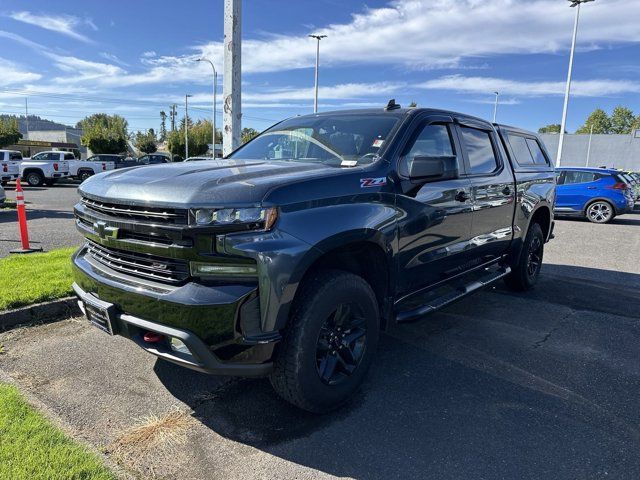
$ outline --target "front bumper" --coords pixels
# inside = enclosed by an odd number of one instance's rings
[[[256,309],[257,299],[257,287],[253,285],[205,285],[193,282],[180,286],[171,286],[148,282],[112,271],[108,271],[88,257],[82,247],[73,257],[74,290],[80,301],[86,303],[87,297],[113,305],[112,321],[114,333],[127,337],[152,354],[189,368],[211,374],[245,376],[264,376],[272,370],[271,358],[275,344],[281,339],[278,332],[245,335],[249,325],[259,324],[259,313]],[[143,338],[145,332],[152,332],[181,340],[193,355],[183,356],[171,350],[168,343],[147,343]]]

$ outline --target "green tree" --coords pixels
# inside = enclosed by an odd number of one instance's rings
[[[612,127],[610,118],[604,110],[597,108],[590,114],[585,123],[575,132],[578,134],[589,134],[591,130],[593,126],[593,134],[610,134]]]
[[[142,132],[137,132],[135,136],[135,145],[137,149],[144,153],[148,154],[153,153],[157,151],[156,137],[155,133],[153,129],[149,129],[146,133]]]
[[[78,123],[79,127],[83,129],[83,134],[81,138],[81,143],[95,153],[116,154],[127,151],[127,142],[128,136],[127,132],[128,124],[124,118],[118,115],[110,115],[102,113],[98,113],[86,117]]]
[[[15,144],[22,138],[22,134],[19,132],[18,123],[16,118],[0,119],[0,148]]]
[[[559,124],[549,124],[547,125],[542,127],[538,129],[538,133],[544,134],[545,133],[557,133],[559,134],[561,130],[561,125]]]
[[[259,132],[252,128],[246,127],[242,129],[241,134],[241,144],[245,144],[246,143],[259,134]]]
[[[618,106],[614,108],[611,117],[611,129],[610,133],[617,134],[630,134],[636,120],[631,109],[623,106]]]
[[[212,143],[212,123],[207,120],[200,120],[194,124],[189,117],[188,124],[189,156],[197,156],[205,154],[209,148],[209,144]],[[186,158],[184,127],[184,119],[182,119],[180,128],[167,134],[167,147],[171,154],[180,156]]]

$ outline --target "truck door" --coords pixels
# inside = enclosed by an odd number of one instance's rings
[[[515,207],[515,180],[514,175],[494,130],[490,124],[465,118],[456,123],[466,167],[467,177],[471,183],[473,208],[472,232],[470,246],[476,258],[488,261],[505,253],[513,237],[513,222]]]
[[[471,233],[472,209],[470,180],[464,176],[464,164],[451,116],[429,116],[418,122],[403,149],[398,160],[397,169],[402,191],[397,198],[397,205],[402,214],[398,221],[398,276],[397,293],[404,294],[433,284],[444,279],[467,261],[467,247]],[[417,156],[456,156],[460,177],[446,180],[418,181],[408,179],[411,162]]]

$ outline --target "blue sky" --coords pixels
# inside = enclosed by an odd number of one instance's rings
[[[370,0],[245,0],[243,4],[243,126],[262,129],[284,117],[311,112],[315,45],[307,33],[323,33],[329,36],[321,43],[320,110],[384,105],[390,97],[405,105],[414,100],[418,105],[456,110],[488,118],[492,115],[494,91],[500,91],[499,121],[531,129],[560,121],[574,13],[565,0]],[[138,1],[80,1],[0,0],[0,113],[22,113],[27,95],[31,113],[69,124],[98,111],[125,115],[132,130],[159,127],[159,110],[168,111],[171,103],[183,105],[185,92],[193,95],[191,115],[210,118],[212,69],[194,60],[205,54],[222,70],[223,0],[190,0],[183,3]],[[582,7],[568,127],[573,132],[595,107],[609,110],[622,103],[640,114],[640,0],[597,0]]]

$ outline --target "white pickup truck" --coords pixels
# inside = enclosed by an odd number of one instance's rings
[[[22,155],[20,151],[4,150],[0,150],[0,185],[6,185],[10,181],[17,179],[19,175],[19,164],[22,159]]]
[[[53,185],[56,181],[62,178],[69,178],[70,174],[69,165],[69,160],[75,159],[74,154],[69,152],[57,151],[44,151],[23,160],[20,164],[20,177],[30,185],[35,187],[40,186],[44,183],[49,186]]]
[[[91,176],[99,173],[115,169],[116,165],[115,161],[107,161],[101,160],[99,156],[95,156],[95,155],[86,160],[79,160],[74,157],[68,159],[69,162],[70,176],[83,182],[84,181]]]

